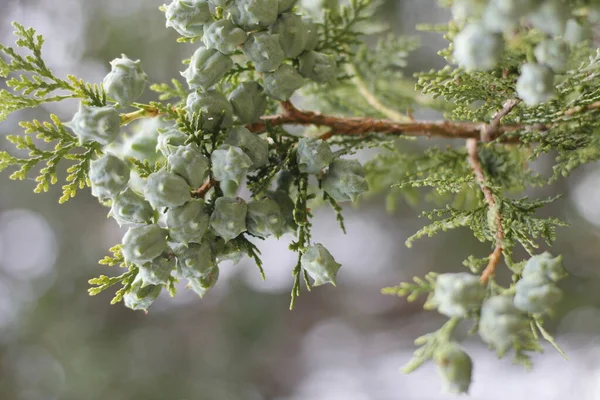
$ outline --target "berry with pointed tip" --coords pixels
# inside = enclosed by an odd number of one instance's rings
[[[119,225],[121,226],[125,224],[146,224],[152,222],[155,217],[155,212],[151,205],[145,199],[130,188],[128,188],[113,198],[111,209],[109,215],[116,220]]]
[[[305,82],[304,78],[299,74],[297,70],[290,65],[286,64],[282,64],[275,72],[265,73],[263,76],[264,91],[270,96],[278,100],[284,101],[289,99],[293,94],[297,90],[303,86]]]
[[[122,248],[123,255],[126,261],[138,264],[149,262],[155,259],[168,249],[167,238],[167,231],[156,224],[135,226],[128,229],[122,240],[123,245]]]
[[[334,160],[334,155],[329,145],[321,139],[309,138],[301,138],[298,142],[297,152],[296,156],[298,167],[301,173],[315,174],[316,175],[321,173],[323,169],[329,165]]]
[[[160,117],[153,118],[145,118],[138,121],[133,125],[132,134],[126,137],[121,148],[121,153],[124,159],[133,158],[142,161],[146,160],[151,164],[153,164],[162,158],[161,154],[157,149],[159,133],[159,129],[164,129],[170,125]]]
[[[279,35],[279,42],[286,58],[294,58],[299,56],[305,49],[307,37],[307,29],[300,16],[292,12],[287,12],[280,15],[279,16],[274,24],[270,28],[271,33]]]
[[[169,171],[174,173],[184,178],[189,185],[193,188],[199,188],[206,180],[208,176],[210,166],[210,162],[208,158],[202,154],[201,150],[194,144],[188,144],[190,145],[178,147],[168,158],[168,162],[167,162]]]
[[[302,17],[302,21],[306,29],[306,35],[305,50],[308,51],[315,50],[318,45],[318,41],[319,39],[318,35],[317,26],[312,19],[306,17]]]
[[[185,37],[194,37],[202,35],[204,25],[212,21],[213,18],[207,0],[175,0],[166,7],[165,13],[167,22],[166,27],[172,27],[181,35]]]
[[[273,199],[265,198],[266,199],[256,200],[248,203],[247,215],[246,220],[247,231],[251,234],[259,237],[266,238],[272,235],[278,238],[283,234],[284,226],[284,220],[279,205]]]
[[[93,196],[97,197],[101,200],[106,200],[115,196],[127,187],[130,177],[130,169],[126,162],[110,153],[107,153],[100,158],[90,162],[89,171],[88,175],[91,183],[91,191]]]
[[[243,126],[236,126],[230,131],[225,141],[225,143],[242,149],[252,162],[251,169],[256,169],[264,166],[268,164],[268,159],[269,147],[268,142],[264,140],[257,135],[251,132]]]
[[[211,248],[208,242],[204,241],[201,244],[193,243],[188,246],[174,246],[173,250],[177,258],[176,269],[177,276],[180,278],[191,279],[197,279],[202,277],[211,271],[216,265],[216,261]]]
[[[162,289],[162,285],[148,285],[144,286],[142,278],[139,273],[134,280],[128,293],[123,296],[123,301],[125,306],[133,310],[142,310],[147,312],[149,308],[158,297]]]
[[[466,26],[459,34],[455,36],[453,43],[454,47],[453,55],[458,65],[468,71],[481,70],[489,70],[495,67],[501,54],[503,47],[503,43],[502,36],[489,31],[479,24],[472,23]]]
[[[267,72],[276,70],[282,63],[284,61],[285,55],[280,43],[279,34],[270,34],[266,32],[259,32],[251,34],[243,46],[243,52],[253,63],[256,70],[260,72]]]
[[[246,231],[246,218],[248,207],[245,201],[240,198],[235,198],[221,197],[216,200],[214,210],[210,218],[210,224],[212,228],[226,243],[233,239],[242,233]]]
[[[138,276],[142,279],[142,287],[145,287],[149,285],[166,285],[171,274],[171,273],[175,268],[175,259],[161,256],[147,263],[138,266],[139,270]]]
[[[536,275],[540,274],[544,276],[549,280],[553,282],[557,282],[567,276],[568,274],[562,263],[562,256],[553,257],[549,252],[544,252],[544,253],[533,256],[528,260],[522,272],[522,276],[525,277],[532,275]]]
[[[330,164],[329,169],[322,181],[323,188],[328,195],[338,202],[349,201],[355,201],[360,194],[368,190],[368,184],[365,178],[365,172],[363,167],[358,160],[336,159]]]
[[[302,267],[314,281],[312,286],[317,286],[329,283],[335,286],[336,284],[336,276],[341,264],[337,263],[329,251],[321,244],[316,244],[307,248],[303,255],[301,257],[301,265]]]
[[[112,68],[110,72],[105,77],[103,81],[103,86],[107,95],[125,108],[140,98],[144,91],[148,80],[147,74],[142,70],[140,60],[134,61],[123,54],[121,58],[117,58],[110,63]]]
[[[209,215],[206,213],[203,200],[199,199],[194,199],[179,207],[169,208],[166,214],[166,223],[170,238],[175,241],[187,245],[190,243],[201,243],[202,240],[208,228],[209,222]]]
[[[247,174],[252,165],[252,161],[248,155],[239,147],[238,147],[225,144],[220,146],[212,152],[211,157],[213,176],[217,181],[232,181],[239,185]]]
[[[308,51],[299,56],[299,68],[298,70],[301,75],[318,83],[328,83],[336,77],[337,69],[335,58],[331,55],[314,51]]]
[[[237,0],[226,10],[230,12],[233,22],[247,31],[255,30],[259,28],[264,28],[274,23],[277,18],[278,10],[278,0]]]
[[[491,0],[483,12],[482,18],[484,26],[488,29],[495,32],[502,32],[510,30],[517,26],[520,22],[520,18],[536,8],[540,4],[542,0]]]
[[[185,146],[186,142],[189,138],[189,136],[181,131],[175,126],[170,127],[165,129],[158,129],[159,134],[158,136],[156,150],[161,152],[164,157],[168,157],[181,146]]]
[[[583,41],[589,41],[593,39],[593,31],[591,26],[587,22],[579,23],[576,19],[572,18],[567,21],[563,37],[566,42],[573,46],[578,44]]]
[[[448,273],[442,274],[437,277],[433,299],[433,304],[435,304],[439,312],[449,317],[454,317],[465,318],[474,310],[480,308],[482,303],[486,296],[486,291],[480,281],[479,277],[469,273],[465,272],[463,273]]]
[[[188,68],[184,71],[180,73],[186,80],[190,89],[200,89],[207,90],[221,80],[229,70],[233,67],[233,60],[228,56],[215,49],[208,49],[204,47],[200,47],[194,53],[190,61]]]
[[[268,105],[266,96],[261,85],[253,81],[241,83],[237,88],[233,90],[229,96],[229,100],[233,108],[233,112],[237,118],[240,124],[249,124],[259,121],[261,116],[265,113]]]
[[[529,15],[529,19],[534,28],[552,36],[559,36],[563,35],[570,12],[566,4],[561,0],[546,0]]]
[[[536,274],[530,274],[521,278],[515,285],[515,294],[514,303],[517,308],[523,311],[531,313],[540,314],[550,312],[555,305],[562,299],[562,290],[557,287],[555,283],[547,278],[544,274],[540,272]]]
[[[183,178],[176,174],[163,169],[149,175],[144,190],[144,195],[153,208],[158,209],[166,207],[177,207],[182,205],[191,200],[190,186]]]
[[[295,232],[297,228],[297,224],[294,218],[293,212],[295,208],[295,204],[286,191],[280,190],[266,192],[267,196],[277,202],[281,210],[281,214],[283,219],[283,229],[282,233],[291,232]]]
[[[214,91],[202,92],[195,91],[189,94],[186,104],[186,108],[190,118],[194,113],[198,114],[201,118],[200,122],[203,129],[207,131],[214,131],[220,129],[228,130],[232,125],[233,119],[233,110],[231,105],[225,96],[220,91]]]
[[[209,25],[205,25],[204,30],[203,41],[206,47],[211,49],[215,49],[224,54],[230,55],[247,40],[247,33],[237,26],[230,20],[226,19],[222,19],[216,21]]]
[[[555,71],[559,72],[563,70],[568,61],[569,55],[569,47],[566,41],[559,39],[544,39],[535,47],[534,52],[536,59],[539,63],[547,65]]]
[[[292,9],[296,3],[298,1],[296,0],[278,0],[278,13],[281,14]]]
[[[444,343],[435,350],[433,358],[437,366],[438,373],[442,378],[444,382],[445,390],[450,393],[460,394],[461,393],[467,393],[471,382],[473,365],[471,357],[456,343],[451,342],[449,343]]]
[[[103,107],[88,106],[80,102],[79,108],[71,121],[64,124],[72,130],[78,138],[81,145],[90,142],[96,142],[105,146],[110,144],[115,141],[120,131],[120,125],[121,121],[119,113],[114,107],[107,106]]]
[[[481,309],[479,325],[479,334],[483,341],[496,350],[499,356],[504,355],[522,335],[526,333],[529,327],[529,321],[526,315],[514,306],[514,297],[506,295],[497,295],[489,298],[484,301]]]
[[[239,244],[235,241],[230,241],[226,243],[221,237],[216,237],[210,241],[213,252],[217,259],[218,264],[223,261],[232,261],[234,265],[238,263],[242,258],[245,254],[239,246]]]
[[[189,285],[187,286],[191,289],[202,298],[203,298],[210,289],[215,286],[219,276],[219,267],[215,266],[212,270],[202,277],[194,279],[188,279]]]
[[[518,95],[524,102],[527,106],[534,106],[546,102],[554,97],[554,74],[550,67],[538,64],[528,63],[521,66],[521,74],[518,79],[516,85],[516,90]]]

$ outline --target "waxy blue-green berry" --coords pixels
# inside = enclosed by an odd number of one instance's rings
[[[243,52],[253,63],[256,70],[260,72],[267,72],[276,70],[281,65],[285,58],[284,52],[280,43],[279,34],[271,34],[264,32],[252,33],[243,46]]]
[[[120,131],[120,125],[121,121],[119,113],[114,107],[107,106],[103,107],[88,106],[80,102],[79,109],[70,122],[63,124],[72,130],[78,138],[80,144],[92,142],[96,142],[102,145],[108,145],[115,141]]]
[[[564,33],[567,21],[570,15],[568,7],[562,0],[546,0],[529,15],[529,20],[531,25],[542,32],[554,36],[560,36]]]
[[[177,128],[177,127],[173,126],[168,128],[158,130],[159,133],[157,141],[156,150],[163,154],[164,157],[168,157],[180,147],[185,145],[190,136],[182,132]]]
[[[444,382],[445,390],[450,393],[460,394],[461,393],[467,393],[471,382],[473,365],[471,357],[456,343],[451,342],[442,344],[442,345],[436,348],[433,358],[437,366],[438,373],[442,378]]]
[[[233,22],[237,25],[248,31],[266,27],[274,23],[277,18],[278,10],[278,0],[237,0],[226,10],[230,12]]]
[[[525,313],[515,307],[513,296],[503,295],[497,295],[489,298],[484,301],[481,309],[479,324],[479,334],[483,341],[495,349],[500,356],[506,353],[513,345],[529,328],[529,321]]]
[[[130,177],[130,169],[126,162],[115,156],[109,153],[107,153],[98,159],[91,161],[88,174],[91,185],[91,191],[93,195],[101,200],[105,200],[114,197],[127,187]]]
[[[232,181],[239,185],[247,174],[252,165],[252,161],[248,155],[239,147],[224,144],[222,145],[212,152],[211,157],[213,176],[217,181]]]
[[[110,98],[116,101],[122,106],[126,107],[139,99],[144,92],[148,79],[148,77],[141,67],[141,61],[133,61],[123,54],[122,57],[114,60],[110,63],[112,68],[110,72],[103,80],[103,86],[106,93]]]
[[[168,123],[159,116],[154,118],[147,118],[137,121],[133,126],[132,133],[125,138],[121,148],[121,155],[126,158],[134,158],[141,161],[147,160],[151,165],[161,159],[161,154],[157,149],[159,133],[159,129],[163,129],[168,127]]]
[[[256,169],[267,165],[268,161],[269,146],[267,141],[264,140],[257,135],[251,132],[246,128],[242,126],[238,126],[231,129],[225,141],[225,143],[242,149],[252,162],[251,169]]]
[[[175,268],[175,259],[172,257],[159,256],[159,257],[147,263],[138,266],[139,271],[138,274],[142,281],[142,287],[145,287],[149,285],[166,285],[171,274],[171,273]]]
[[[190,186],[181,176],[163,169],[153,173],[148,176],[146,184],[144,188],[144,196],[155,209],[160,209],[166,207],[177,207],[182,205],[191,200]]]
[[[192,200],[179,207],[169,208],[166,214],[166,223],[171,240],[186,245],[190,243],[201,243],[209,225],[209,215],[205,212],[204,200],[199,199]]]
[[[301,265],[302,267],[314,281],[312,286],[317,286],[329,283],[335,286],[336,282],[336,276],[341,264],[337,263],[329,251],[322,244],[316,244],[309,247],[304,253],[301,258]]]
[[[335,78],[337,73],[337,67],[335,59],[332,55],[327,54],[314,51],[307,51],[299,57],[299,68],[298,70],[301,75],[318,83],[324,83],[329,82]]]
[[[267,192],[267,197],[271,198],[278,204],[280,208],[283,221],[283,233],[290,232],[295,232],[297,228],[297,224],[294,218],[294,214],[293,214],[295,207],[294,201],[292,200],[287,192],[283,190],[276,190]]]
[[[586,22],[580,23],[576,19],[572,18],[567,21],[565,26],[565,30],[563,35],[563,39],[568,43],[573,46],[578,44],[583,41],[589,41],[593,39],[593,30],[591,26]]]
[[[194,144],[188,144],[190,145],[178,147],[168,158],[168,170],[184,178],[189,185],[193,188],[199,188],[204,183],[208,176],[210,166],[210,162],[208,158],[202,154],[201,150]]]
[[[210,289],[215,286],[219,276],[219,268],[220,267],[216,266],[206,274],[200,278],[196,278],[188,279],[189,285],[187,286],[202,298],[203,298]]]
[[[264,91],[270,96],[278,100],[284,101],[289,99],[293,94],[293,93],[304,85],[305,81],[295,68],[287,64],[282,64],[275,72],[265,73],[263,76]]]
[[[514,303],[517,308],[523,311],[536,314],[541,314],[550,312],[553,308],[562,298],[563,293],[561,289],[557,287],[555,283],[540,272],[540,273],[524,276],[515,284],[515,294]]]
[[[259,237],[266,238],[272,235],[278,238],[284,233],[284,220],[281,211],[281,209],[276,201],[270,198],[264,198],[266,199],[256,200],[248,203],[248,207],[246,221],[247,231],[251,234]]]
[[[329,169],[322,181],[323,188],[328,195],[338,202],[349,201],[355,201],[360,194],[368,190],[368,184],[365,178],[365,172],[363,167],[358,160],[336,159],[330,164]]]
[[[147,312],[149,308],[158,297],[162,289],[162,285],[145,285],[142,278],[138,273],[131,286],[130,291],[123,296],[123,301],[125,306],[133,310],[142,310]]]
[[[534,48],[534,54],[538,62],[546,65],[553,69],[554,71],[559,72],[563,70],[567,63],[569,58],[569,47],[566,41],[559,39],[544,39]]]
[[[238,236],[242,233],[246,231],[246,218],[248,207],[245,201],[239,198],[235,198],[221,197],[216,200],[214,210],[210,218],[210,224],[212,228],[226,243]]]
[[[547,101],[553,98],[555,93],[554,78],[554,74],[551,68],[545,65],[529,63],[521,66],[521,74],[518,79],[516,85],[516,90],[518,95],[524,102],[527,106],[534,106]]]
[[[480,24],[473,23],[468,25],[455,37],[453,42],[454,50],[453,55],[458,65],[468,71],[481,70],[489,70],[495,67],[501,54],[504,44],[501,35],[489,31]]]
[[[214,22],[209,25],[205,25],[204,29],[203,42],[207,48],[215,49],[224,54],[228,55],[232,53],[247,40],[247,33],[237,26],[230,19],[222,19]]]
[[[267,98],[261,85],[253,81],[248,82],[243,82],[233,90],[229,96],[229,100],[233,108],[233,112],[241,124],[249,124],[259,121],[261,116],[265,113],[268,105]]]
[[[127,188],[113,199],[109,216],[115,219],[120,226],[127,224],[146,224],[152,222],[155,216],[155,211],[147,200],[138,194],[134,192],[131,188]]]
[[[176,271],[179,278],[192,279],[201,278],[212,270],[216,265],[216,260],[208,242],[205,241],[199,244],[195,243],[189,244],[189,246],[177,246],[173,248],[177,261]]]
[[[235,265],[241,260],[245,253],[241,249],[236,241],[230,241],[226,243],[221,237],[216,237],[211,240],[211,246],[216,257],[218,263],[225,261],[232,261]]]
[[[270,28],[271,32],[279,35],[279,42],[286,58],[293,58],[297,57],[305,50],[307,37],[307,29],[300,16],[292,12],[287,12],[280,15],[275,23]]]
[[[228,56],[215,49],[210,48],[200,47],[194,53],[190,61],[188,68],[184,71],[180,73],[186,80],[190,89],[200,89],[207,90],[221,80],[229,70],[233,67],[233,60]]]
[[[540,274],[544,276],[549,280],[553,282],[557,282],[567,276],[568,274],[562,263],[562,256],[553,257],[549,252],[545,252],[531,257],[526,263],[522,272],[522,276],[525,277],[532,275],[536,275]]]
[[[166,7],[165,13],[167,22],[166,27],[172,27],[181,35],[185,37],[194,37],[202,35],[204,25],[212,21],[213,17],[210,11],[209,5],[206,0],[175,0]]]
[[[315,50],[318,45],[319,38],[318,35],[317,26],[314,21],[310,18],[306,17],[301,17],[306,30],[306,34],[305,49],[307,51]]]
[[[149,262],[155,259],[168,249],[167,238],[167,231],[159,226],[154,224],[130,227],[122,239],[122,249],[123,255],[126,261],[138,264]]]
[[[433,302],[436,305],[439,312],[449,317],[454,317],[465,318],[473,311],[480,308],[482,303],[486,296],[486,290],[480,281],[479,276],[465,272],[463,273],[447,273],[439,275],[436,280]]]
[[[301,173],[315,174],[316,175],[321,173],[323,169],[329,165],[334,159],[334,155],[329,145],[321,139],[309,138],[303,138],[298,141],[297,152],[297,161],[298,167]]]
[[[296,3],[298,1],[296,0],[278,0],[278,13],[281,14],[292,9]]]
[[[186,108],[190,117],[195,113],[200,116],[201,128],[207,131],[214,131],[218,129],[227,129],[231,128],[233,121],[233,110],[231,105],[225,96],[221,92],[215,91],[202,92],[194,91],[187,97]]]

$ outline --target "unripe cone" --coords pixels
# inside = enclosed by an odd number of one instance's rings
[[[537,29],[552,36],[559,36],[563,35],[570,12],[566,4],[560,0],[546,0],[529,15],[529,19],[532,25]]]
[[[516,83],[516,90],[519,97],[529,106],[534,106],[547,101],[554,97],[554,74],[548,66],[530,63],[522,65],[521,70],[521,74]]]
[[[179,207],[169,208],[166,214],[166,222],[169,233],[171,239],[185,245],[189,243],[201,243],[202,240],[208,228],[209,222],[209,217],[204,208],[204,201],[200,199],[190,201]]]
[[[80,103],[79,109],[70,122],[63,124],[72,130],[78,138],[80,144],[95,142],[105,146],[110,144],[115,141],[120,131],[120,116],[114,107],[98,107],[90,106]]]
[[[151,165],[162,158],[162,154],[157,149],[159,133],[159,129],[163,129],[168,127],[168,123],[160,117],[155,117],[138,120],[133,126],[131,135],[127,136],[121,148],[121,154],[125,159],[132,158],[142,161],[147,160]]]
[[[108,96],[119,103],[120,105],[125,107],[130,105],[139,99],[143,93],[147,83],[148,77],[142,69],[140,60],[133,61],[123,54],[122,57],[114,60],[110,63],[112,68],[111,72],[103,79],[103,86]]]
[[[186,104],[187,113],[190,117],[195,113],[201,116],[201,121],[202,129],[209,131],[214,131],[220,129],[227,129],[231,128],[233,120],[233,111],[231,105],[225,96],[221,92],[215,91],[210,91],[201,93],[196,91],[189,94]]]
[[[152,222],[155,216],[155,212],[151,205],[141,196],[134,192],[131,188],[127,188],[113,199],[111,209],[109,216],[115,219],[120,226],[124,224],[146,224]]]
[[[486,291],[480,281],[479,277],[466,272],[464,273],[448,273],[442,274],[437,277],[433,299],[433,303],[437,306],[439,312],[449,317],[454,317],[465,318],[474,310],[480,308],[482,303],[486,296]]]
[[[248,232],[256,236],[264,238],[272,235],[278,238],[283,234],[284,222],[279,205],[273,199],[265,198],[267,199],[257,200],[248,203],[246,222]]]
[[[215,49],[224,54],[228,55],[232,53],[247,40],[247,33],[234,24],[231,20],[226,19],[222,19],[216,21],[209,25],[205,25],[204,30],[203,42],[207,48]]]
[[[194,37],[202,35],[204,25],[212,21],[213,18],[207,1],[203,0],[175,0],[167,6],[165,13],[167,21],[166,24],[167,27],[172,27],[181,35],[185,37]]]
[[[175,259],[168,258],[160,255],[159,257],[147,263],[138,266],[139,270],[138,275],[142,281],[142,287],[145,287],[149,285],[165,285],[168,283],[168,279],[171,273],[175,268]]]
[[[539,275],[540,274],[544,276],[549,280],[553,282],[557,282],[567,276],[568,274],[562,263],[562,256],[553,257],[549,252],[544,252],[544,253],[533,256],[528,260],[522,272],[523,277]]]
[[[169,156],[180,147],[184,146],[189,137],[174,126],[164,129],[160,129],[157,142],[156,150],[161,152],[165,158]]]
[[[246,128],[242,126],[235,126],[229,133],[225,141],[225,143],[242,149],[252,162],[251,169],[256,169],[264,166],[268,164],[268,160],[269,146],[268,142],[264,140],[257,135],[251,132]]]
[[[307,32],[306,37],[305,50],[308,51],[315,50],[318,45],[319,38],[318,35],[317,26],[312,19],[303,16],[302,20],[306,28]]]
[[[336,276],[341,264],[337,263],[329,251],[322,244],[315,244],[307,249],[301,257],[301,265],[302,267],[314,281],[312,286],[318,286],[327,283],[331,283],[334,287],[336,283]]]
[[[246,231],[246,218],[248,206],[245,201],[239,198],[234,199],[226,197],[220,197],[215,202],[215,207],[210,219],[210,224],[212,228],[226,243]]]
[[[279,16],[276,21],[270,28],[271,32],[279,35],[279,42],[286,58],[293,58],[297,57],[305,50],[308,30],[304,24],[300,16],[292,12],[287,12],[280,15]]]
[[[473,366],[471,357],[456,343],[451,342],[443,344],[437,348],[434,354],[434,360],[438,368],[437,369],[445,384],[445,390],[450,393],[467,393],[471,382],[472,372]]]
[[[209,159],[203,155],[199,148],[194,144],[188,144],[190,145],[178,147],[168,158],[168,167],[169,171],[178,175],[185,179],[188,184],[193,188],[198,188],[203,185],[208,176],[210,165]]]
[[[293,8],[297,1],[298,0],[278,0],[278,13],[280,14],[285,12]]]
[[[143,286],[143,282],[142,277],[138,274],[133,282],[129,292],[123,296],[123,301],[125,306],[133,310],[142,310],[146,312],[157,298],[162,290],[162,286],[158,285],[151,285]]]
[[[243,46],[244,53],[253,63],[256,70],[260,72],[267,72],[276,70],[282,63],[284,61],[285,55],[280,43],[279,34],[271,34],[264,32],[252,33]]]
[[[122,249],[125,260],[132,263],[141,264],[152,261],[158,257],[168,249],[167,240],[167,231],[154,224],[146,225],[131,227],[124,236],[122,240],[123,245]]]
[[[559,72],[563,70],[568,61],[569,53],[569,48],[567,44],[564,40],[556,39],[552,40],[550,39],[545,39],[536,46],[534,50],[534,55],[539,63],[547,65],[555,71]]]
[[[236,241],[230,241],[226,243],[222,238],[218,237],[211,239],[211,247],[217,259],[218,264],[223,261],[231,261],[235,264],[237,264],[245,254],[240,248]]]
[[[265,73],[263,76],[263,80],[265,92],[270,96],[278,100],[284,101],[289,99],[295,91],[303,86],[305,82],[304,78],[291,66],[283,63],[278,69],[271,73]]]
[[[527,316],[521,311],[515,307],[513,296],[502,295],[491,297],[485,300],[482,305],[479,324],[479,334],[483,341],[495,349],[500,356],[506,353],[513,345],[529,328],[529,322]]]
[[[318,83],[326,83],[331,81],[336,77],[337,69],[335,58],[331,55],[313,51],[307,51],[299,57],[300,64],[299,65],[299,71],[301,75]]]
[[[219,275],[219,268],[220,267],[216,266],[201,278],[189,279],[189,283],[188,287],[191,289],[202,298],[216,283],[218,279]]]
[[[144,193],[145,197],[148,201],[156,210],[164,207],[177,207],[182,205],[191,200],[190,186],[183,178],[178,175],[167,171],[163,169],[148,176],[146,184],[144,188]]]
[[[244,151],[238,147],[225,144],[226,145],[222,145],[212,152],[211,157],[213,176],[217,181],[234,181],[238,186],[247,174],[249,169],[252,165],[252,161]]]
[[[119,158],[109,153],[107,153],[100,158],[90,162],[89,177],[91,183],[92,195],[102,200],[114,197],[127,187],[130,177],[130,170],[127,164]]]
[[[368,185],[365,176],[364,169],[358,160],[335,159],[330,165],[329,169],[322,182],[323,188],[325,192],[338,202],[349,201],[355,201],[360,194],[368,190]]]
[[[248,31],[266,27],[274,23],[277,17],[278,11],[278,0],[236,0],[228,9],[231,15],[233,22],[237,25]]]
[[[468,71],[479,70],[488,70],[494,68],[498,61],[504,45],[501,35],[487,31],[481,24],[469,24],[455,37],[453,42],[454,48],[453,56],[460,67],[464,68]]]
[[[297,225],[294,219],[293,212],[295,208],[295,205],[293,201],[290,197],[288,193],[282,190],[278,190],[267,192],[267,197],[276,201],[280,208],[283,220],[283,233],[290,232],[295,232],[297,228]]]
[[[259,121],[261,116],[265,113],[268,104],[266,96],[262,87],[256,82],[252,81],[250,82],[244,82],[231,92],[229,99],[233,109],[233,112],[241,124],[247,124]]]
[[[296,156],[299,169],[301,173],[318,174],[334,160],[334,155],[329,145],[321,139],[307,138],[303,138],[298,141],[297,154]]]
[[[208,49],[204,47],[200,47],[194,53],[190,61],[188,68],[184,71],[180,73],[186,80],[190,89],[200,89],[207,90],[222,79],[229,70],[233,67],[233,60],[228,56],[215,49]]]
[[[197,279],[202,277],[211,271],[216,265],[216,261],[208,242],[205,241],[200,244],[193,243],[188,246],[178,246],[173,249],[177,259],[177,276],[181,278],[192,279]]]
[[[514,303],[517,308],[523,311],[536,314],[540,314],[550,312],[555,305],[562,299],[562,290],[557,287],[555,283],[542,274],[538,273],[525,276],[516,283],[515,288],[515,294]]]

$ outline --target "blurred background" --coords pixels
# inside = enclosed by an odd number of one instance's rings
[[[325,244],[342,264],[336,289],[329,286],[303,292],[293,313],[288,308],[295,255],[286,250],[290,237],[260,243],[267,276],[265,283],[249,260],[222,268],[218,284],[202,301],[191,291],[181,290],[175,298],[160,297],[147,315],[109,304],[113,291],[94,297],[87,296],[88,278],[111,272],[96,263],[124,234],[92,196],[83,192],[64,206],[58,205],[59,186],[44,195],[33,195],[33,181],[11,182],[6,173],[0,174],[0,400],[102,399],[188,400],[273,399],[288,400],[445,399],[432,363],[407,376],[399,370],[412,356],[414,339],[441,326],[443,318],[403,299],[380,295],[380,289],[431,271],[458,271],[466,255],[486,256],[490,248],[477,243],[466,231],[456,231],[418,242],[413,249],[404,248],[404,240],[425,222],[417,218],[418,211],[400,202],[394,215],[386,214],[383,197],[370,197],[357,209],[349,207],[345,212],[348,234],[343,236],[330,209],[316,210],[314,239]],[[565,196],[545,212],[565,218],[573,227],[561,230],[552,253],[562,253],[572,277],[562,285],[568,293],[556,317],[547,324],[571,360],[566,361],[548,345],[544,354],[535,356],[532,372],[511,364],[510,356],[500,361],[474,336],[463,342],[476,363],[470,394],[472,399],[600,399],[600,245],[600,167],[592,164],[550,188],[529,193],[535,197],[565,192]],[[141,61],[152,82],[163,82],[177,75],[182,66],[176,61],[192,51],[189,45],[177,44],[175,31],[165,29],[159,0],[0,0],[0,43],[12,43],[10,20],[35,28],[46,37],[46,59],[59,77],[72,73],[90,82],[100,82],[109,69],[108,62],[123,53]],[[398,34],[419,35],[424,46],[412,55],[407,73],[444,65],[436,51],[446,44],[439,35],[415,32],[415,22],[437,23],[448,19],[435,0],[389,0],[381,13]],[[24,117],[46,119],[49,111],[68,121],[76,106],[67,102],[12,117],[0,126],[0,149],[9,147],[4,135],[20,131],[16,122]],[[548,171],[551,164],[540,161],[540,171]]]

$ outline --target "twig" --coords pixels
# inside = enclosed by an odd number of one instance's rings
[[[217,183],[214,179],[210,178],[199,188],[193,191],[192,193],[192,197],[197,198],[204,198],[204,197],[213,186]]]

